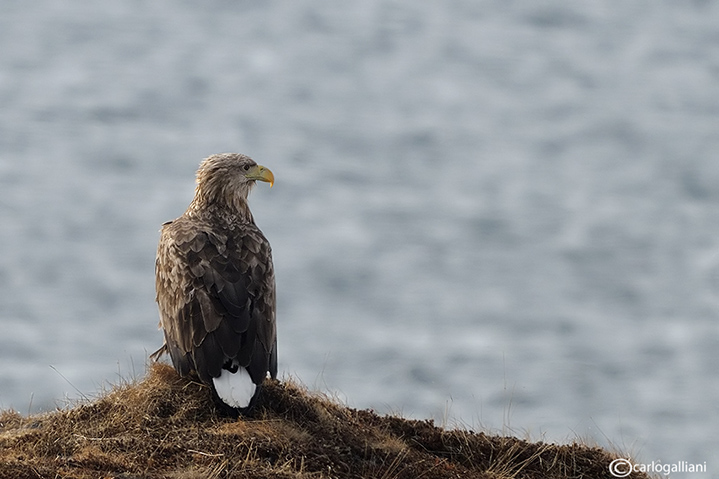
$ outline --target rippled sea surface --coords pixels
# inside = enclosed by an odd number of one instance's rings
[[[711,473],[719,474],[713,455],[719,442],[719,3],[700,1],[635,2],[505,1],[241,1],[67,2],[6,0],[0,4],[0,405],[25,413],[49,409],[127,378],[143,376],[147,355],[162,344],[154,301],[154,256],[160,223],[179,216],[192,198],[194,171],[202,157],[227,150],[246,153],[275,171],[276,186],[258,185],[250,201],[257,221],[273,245],[277,275],[281,374],[337,396],[351,405],[478,430],[502,431],[549,441],[585,440],[629,452],[644,460],[708,462]]]

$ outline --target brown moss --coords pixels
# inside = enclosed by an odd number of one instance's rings
[[[28,418],[11,411],[0,412],[0,477],[29,478],[170,478],[183,479],[206,478],[446,478],[471,477],[491,479],[580,478],[610,477],[607,466],[616,457],[604,450],[579,444],[560,445],[528,442],[512,437],[495,436],[463,430],[443,430],[429,421],[418,421],[347,408],[289,382],[267,381],[255,418],[235,420],[217,416],[209,390],[201,385],[178,377],[170,366],[154,364],[145,379],[137,383],[119,386],[96,400],[70,408]]]

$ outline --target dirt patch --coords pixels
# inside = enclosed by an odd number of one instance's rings
[[[578,444],[558,445],[463,430],[446,430],[435,426],[432,421],[411,420],[348,408],[290,382],[267,381],[254,417],[236,420],[217,415],[208,387],[179,377],[172,368],[163,364],[153,364],[144,379],[136,383],[118,386],[98,399],[69,409],[28,417],[9,411],[0,412],[0,478],[170,478],[183,479],[206,478],[361,478],[396,479],[483,478],[489,479],[582,478],[610,478],[609,465],[616,456],[602,449]],[[642,474],[631,474],[631,478],[648,477]]]

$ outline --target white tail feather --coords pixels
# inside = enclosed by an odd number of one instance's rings
[[[255,392],[256,387],[245,368],[239,367],[235,373],[222,369],[220,376],[212,379],[218,396],[225,404],[235,408],[246,408],[249,404]]]

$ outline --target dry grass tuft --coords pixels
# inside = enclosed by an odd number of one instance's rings
[[[429,421],[415,421],[393,416],[380,416],[371,411],[350,409],[290,382],[267,381],[255,418],[235,420],[216,415],[209,390],[200,384],[179,378],[170,366],[154,363],[145,379],[137,383],[118,386],[98,399],[69,409],[25,418],[13,411],[0,412],[0,477],[27,478],[169,478],[180,479],[213,478],[327,478],[429,479],[471,477],[490,479],[581,478],[609,478],[608,465],[616,457],[604,450],[578,444],[560,445],[527,442],[513,437],[494,436],[463,430],[443,430]]]

